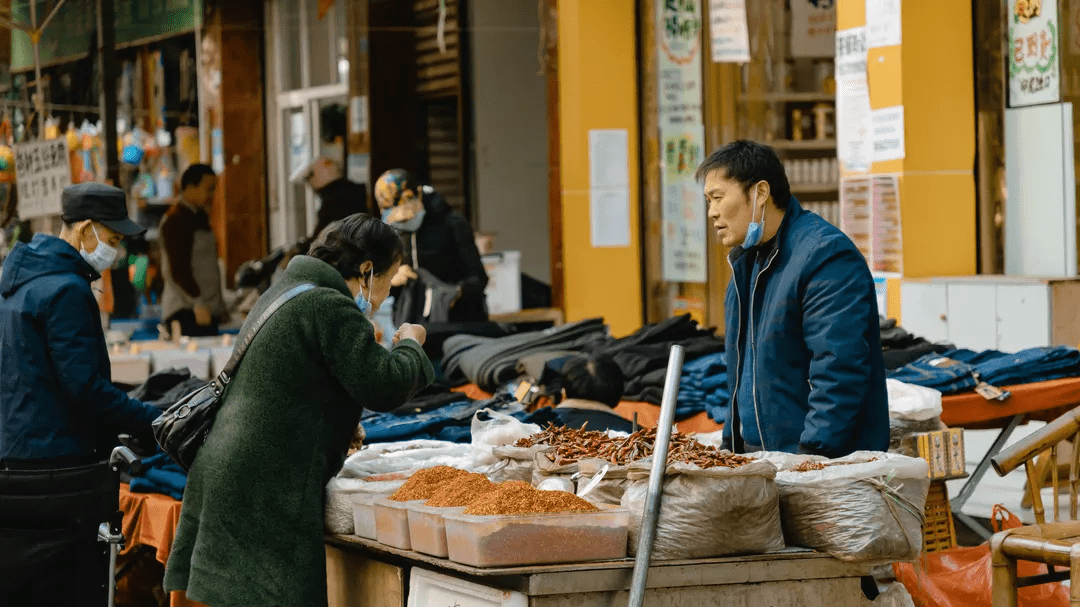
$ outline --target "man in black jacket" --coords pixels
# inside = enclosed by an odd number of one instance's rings
[[[406,242],[406,259],[394,281],[395,287],[402,287],[419,278],[415,269],[422,268],[442,282],[456,287],[459,293],[450,305],[449,322],[485,321],[488,317],[485,290],[488,280],[471,226],[465,217],[453,211],[442,196],[430,186],[422,185],[404,170],[394,169],[383,174],[375,184],[375,198],[384,221],[399,230]],[[404,319],[409,322],[423,322],[422,317]]]
[[[319,198],[318,210],[316,216],[316,224],[308,240],[313,241],[324,228],[334,221],[342,219],[357,213],[370,213],[367,200],[367,192],[364,185],[353,182],[341,175],[341,168],[336,161],[325,157],[318,157],[301,168],[294,176],[294,181],[307,183]]]
[[[102,520],[102,470],[107,481],[107,468],[94,462],[107,460],[120,432],[148,437],[151,423],[158,415],[157,409],[129,397],[111,383],[110,363],[98,307],[90,284],[112,265],[121,239],[144,231],[127,217],[126,198],[120,189],[94,182],[67,187],[62,194],[64,228],[59,238],[39,233],[29,244],[18,244],[5,260],[0,281],[0,605],[93,604],[96,600],[87,600],[88,584],[100,591],[108,573],[96,535],[97,526]]]

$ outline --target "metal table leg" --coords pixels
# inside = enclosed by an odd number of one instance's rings
[[[985,539],[989,539],[991,535],[990,531],[969,516],[962,513],[962,509],[991,465],[991,458],[998,454],[1004,447],[1011,435],[1024,418],[1023,414],[1013,416],[1001,431],[988,451],[981,460],[973,473],[966,482],[955,499],[951,500],[951,507],[954,518],[959,519],[973,531]]]

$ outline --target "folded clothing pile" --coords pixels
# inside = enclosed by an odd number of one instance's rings
[[[895,319],[889,319],[879,316],[879,327],[882,350],[886,369],[890,370],[902,367],[929,353],[941,353],[956,348],[950,344],[934,344],[924,338],[912,335],[899,326]]]
[[[726,356],[721,352],[702,357],[688,363],[684,363],[677,402],[676,417],[682,419],[706,410],[711,419],[717,422],[724,422],[730,396],[727,380]]]
[[[902,382],[936,389],[945,395],[975,388],[978,382],[977,378],[994,386],[1004,386],[1080,376],[1080,353],[1077,349],[1059,346],[1026,349],[1011,355],[993,350],[979,352],[963,349],[949,350],[940,354],[928,354],[905,366],[889,373],[888,377]]]
[[[142,467],[139,473],[133,475],[129,486],[131,491],[135,493],[156,493],[163,494],[178,500],[182,500],[187,478],[186,472],[162,451],[153,456],[142,460]]]
[[[495,392],[500,387],[518,377],[517,365],[520,360],[533,354],[554,351],[584,352],[593,350],[600,345],[609,341],[608,331],[602,319],[589,319],[538,332],[518,334],[500,338],[489,338],[465,335],[455,336],[445,340],[443,367],[447,380],[456,385],[472,382],[487,392]]]
[[[435,440],[453,443],[468,443],[472,440],[471,423],[476,412],[488,409],[507,414],[527,423],[545,424],[555,419],[554,409],[542,408],[532,413],[528,412],[509,395],[500,395],[488,400],[473,400],[459,394],[454,402],[428,410],[411,411],[405,406],[391,413],[364,412],[360,422],[366,434],[365,444],[423,440]]]

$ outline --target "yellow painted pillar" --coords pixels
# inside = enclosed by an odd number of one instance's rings
[[[643,322],[640,243],[639,140],[636,32],[636,3],[632,0],[558,0],[558,44],[560,159],[563,231],[564,301],[567,318],[572,321],[601,316],[608,320],[614,335],[625,335],[639,328]],[[591,241],[589,131],[595,129],[624,129],[628,132],[630,241],[627,247],[594,248]]]
[[[934,3],[932,9],[922,1],[902,0],[902,45],[868,50],[868,80],[872,110],[903,105],[907,157],[901,160],[874,163],[870,173],[899,173],[904,276],[909,278],[974,274],[977,270],[975,153],[976,147],[971,3],[957,2]],[[837,29],[866,25],[866,0],[838,0]],[[890,284],[890,312],[897,311],[898,288]]]

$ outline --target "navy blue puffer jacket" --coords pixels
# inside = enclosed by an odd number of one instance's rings
[[[155,408],[130,398],[111,383],[111,369],[98,306],[89,284],[99,276],[70,244],[56,237],[37,234],[30,244],[19,244],[5,260],[0,281],[0,460],[69,463],[86,463],[107,459],[111,447],[117,444],[117,434],[128,433],[145,436],[159,412]]]
[[[803,209],[793,197],[776,237],[762,251],[766,260],[752,295],[750,291],[753,256],[737,246],[729,255],[733,276],[726,295],[726,333],[730,394],[739,394],[743,346],[748,339],[755,347],[753,408],[765,450],[823,454],[834,458],[859,450],[887,450],[889,442],[889,413],[874,283],[865,258],[846,235],[819,216]],[[738,406],[729,406],[724,430],[725,442],[732,445],[732,429],[740,426]],[[734,446],[738,451],[742,442],[737,438]],[[751,325],[755,329],[753,338],[748,335]]]

